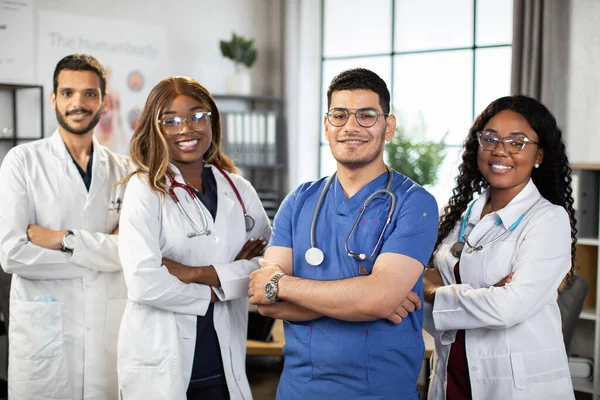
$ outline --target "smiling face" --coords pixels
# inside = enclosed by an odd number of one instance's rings
[[[376,123],[372,127],[366,128],[358,124],[355,114],[351,114],[349,119],[343,127],[337,127],[332,125],[325,116],[324,122],[325,126],[325,135],[329,143],[331,151],[339,166],[343,166],[350,169],[358,169],[378,161],[383,164],[383,149],[386,140],[391,140],[395,130],[395,118],[391,115],[387,117],[379,115]],[[384,112],[379,103],[379,95],[371,90],[342,90],[332,92],[330,109],[345,109],[351,112],[367,108],[375,110],[379,114]]]
[[[59,73],[56,91],[51,93],[51,104],[55,112],[61,130],[77,135],[84,135],[92,132],[94,128],[100,120],[101,114],[105,109],[105,102],[101,95],[100,84],[100,79],[95,72],[85,70],[79,71],[65,69]]]
[[[543,160],[543,151],[538,144],[527,143],[522,151],[516,154],[508,154],[502,145],[500,142],[493,151],[488,151],[478,148],[477,159],[478,168],[491,188],[492,194],[502,192],[512,199],[527,185],[535,164],[541,164]],[[490,119],[483,129],[484,132],[493,132],[501,139],[507,137],[526,137],[532,141],[539,142],[539,137],[522,115],[510,110],[503,110]]]
[[[201,163],[204,155],[210,146],[212,138],[212,131],[209,117],[205,115],[206,121],[206,125],[202,130],[196,131],[191,128],[189,122],[192,118],[192,114],[200,112],[209,112],[209,109],[194,98],[183,95],[179,95],[173,101],[159,116],[160,120],[164,121],[174,117],[178,117],[182,119],[189,118],[183,124],[179,133],[173,135],[165,134],[165,130],[161,124],[161,130],[167,142],[171,161],[176,165],[186,164]]]

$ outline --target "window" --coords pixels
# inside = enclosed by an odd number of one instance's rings
[[[475,117],[493,100],[510,93],[512,25],[513,0],[373,0],[369,2],[362,0],[323,0],[322,109],[324,116],[327,106],[326,92],[328,84],[337,73],[349,68],[362,67],[373,70],[385,80],[391,92],[392,108],[400,124],[425,124],[427,138],[437,140],[445,136],[446,157],[439,171],[437,184],[427,188],[436,198],[440,207],[447,202],[453,188],[462,150],[461,146]],[[321,137],[320,176],[330,175],[336,167],[323,133]]]

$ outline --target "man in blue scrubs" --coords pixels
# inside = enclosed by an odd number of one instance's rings
[[[422,274],[433,248],[437,233],[438,214],[435,199],[424,189],[399,173],[388,169],[383,160],[384,143],[393,137],[397,120],[390,113],[390,94],[384,81],[372,71],[359,68],[343,72],[334,78],[328,89],[328,112],[324,118],[325,134],[337,163],[337,172],[326,189],[327,178],[303,184],[287,196],[276,216],[270,244],[261,263],[261,269],[252,274],[249,288],[250,302],[257,305],[261,314],[283,319],[285,328],[284,367],[277,394],[277,399],[420,399],[416,383],[424,356],[424,343],[421,335],[423,315],[419,308],[423,293]],[[396,196],[395,208],[389,193],[376,193],[361,215],[361,208],[372,194],[388,187]],[[311,229],[314,234],[314,247],[306,258],[305,254],[311,247]],[[387,213],[392,207],[394,211],[386,227]],[[314,248],[322,250],[323,260],[319,263],[319,251]]]

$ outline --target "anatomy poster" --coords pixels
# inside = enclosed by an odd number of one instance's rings
[[[166,36],[164,30],[159,27],[123,20],[81,16],[40,10],[38,25],[38,59],[47,61],[38,67],[38,78],[48,89],[48,94],[52,89],[52,75],[57,62],[66,55],[77,53],[85,53],[96,57],[107,71],[107,83],[108,109],[102,116],[95,130],[95,135],[102,144],[120,153],[127,154],[129,142],[137,123],[139,114],[151,89],[165,76],[166,66]],[[57,127],[55,114],[48,105],[46,114],[45,135],[49,136]]]

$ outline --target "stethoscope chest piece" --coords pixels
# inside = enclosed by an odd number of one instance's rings
[[[247,214],[244,215],[245,221],[245,226],[246,232],[248,232],[252,230],[255,224],[255,221],[253,217]]]
[[[457,258],[460,258],[462,252],[464,248],[465,244],[464,242],[456,242],[451,246],[451,250],[450,250],[452,255]]]
[[[324,255],[323,251],[316,247],[312,247],[306,251],[305,254],[305,259],[307,263],[313,266],[318,266],[322,263],[324,259]]]

